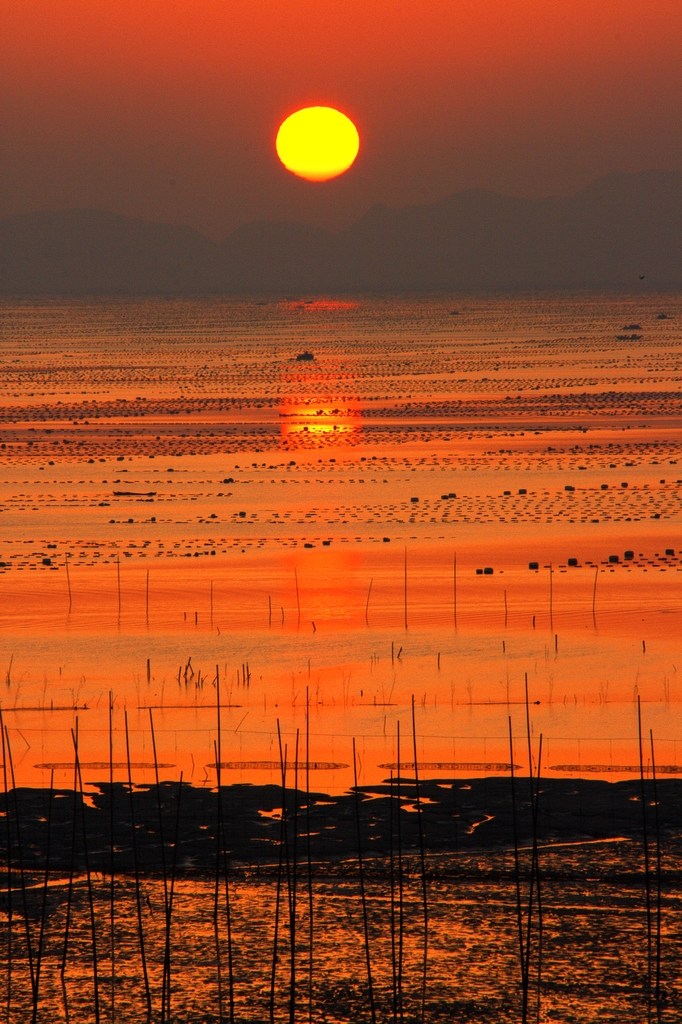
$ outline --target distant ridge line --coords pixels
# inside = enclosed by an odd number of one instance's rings
[[[0,220],[0,295],[235,295],[489,291],[568,290],[667,291],[680,287],[682,262],[682,173],[652,170],[609,174],[573,195],[528,199],[506,196],[480,189],[461,192],[434,203],[401,207],[376,206],[340,233],[294,222],[256,222],[242,226],[221,242],[211,241],[192,228],[151,222],[97,210],[46,211],[16,215]]]

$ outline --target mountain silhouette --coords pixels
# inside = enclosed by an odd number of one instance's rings
[[[645,281],[648,289],[664,290],[680,287],[682,175],[673,172],[649,171],[634,174],[612,173],[572,196],[535,199],[514,198],[479,189],[462,192],[438,202],[399,208],[377,205],[346,230],[335,233],[296,222],[256,222],[241,227],[219,244],[188,227],[160,224],[91,209],[20,214],[0,221],[0,293],[7,295],[36,294],[229,294],[491,290],[495,291],[566,289],[632,289]]]

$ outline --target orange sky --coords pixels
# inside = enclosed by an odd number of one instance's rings
[[[369,0],[0,0],[3,163],[0,215],[38,209],[84,206],[192,225],[219,237],[239,224],[254,219],[295,219],[331,226],[347,224],[376,202],[402,204],[434,200],[463,189],[478,186],[527,195],[569,192],[610,171],[680,167],[682,6],[673,0]],[[338,105],[356,119],[364,143],[353,172],[322,187],[294,179],[280,168],[272,146],[281,117],[307,102]]]

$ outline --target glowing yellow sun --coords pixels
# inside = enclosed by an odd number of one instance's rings
[[[338,176],[348,170],[354,162],[358,153],[360,141],[358,132],[351,119],[335,108],[323,106],[301,108],[286,118],[279,127],[275,144],[278,157],[286,169],[298,176],[313,181],[325,181]]]

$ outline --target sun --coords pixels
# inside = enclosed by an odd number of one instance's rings
[[[358,131],[351,119],[337,109],[326,106],[313,106],[300,109],[288,116],[280,125],[275,144],[277,154],[284,167],[293,174],[311,181],[325,181],[341,175],[351,167],[358,154],[360,142]]]

